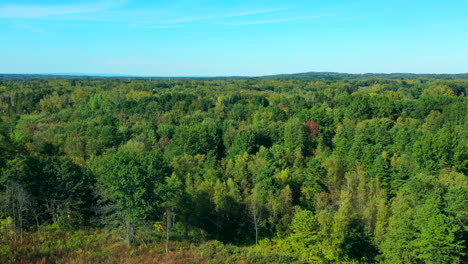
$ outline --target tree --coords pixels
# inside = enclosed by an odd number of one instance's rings
[[[250,130],[239,130],[241,131],[237,131],[232,144],[228,150],[228,154],[233,157],[236,155],[240,155],[246,152],[249,154],[253,154],[258,150],[258,146],[256,143],[256,137],[255,133]]]
[[[164,184],[165,178],[170,174],[170,169],[163,160],[161,154],[157,152],[147,152],[141,153],[126,151],[121,151],[104,157],[99,163],[96,171],[99,176],[98,181],[103,192],[103,196],[107,198],[116,205],[121,214],[126,227],[126,239],[128,244],[132,245],[135,241],[135,225],[137,221],[145,219],[156,213],[160,213],[162,206],[161,198],[156,195],[154,188],[161,184]]]
[[[263,222],[265,218],[264,199],[264,194],[260,188],[256,187],[255,187],[250,195],[247,199],[247,205],[251,220],[252,223],[254,227],[255,233],[255,243],[258,244],[259,229]]]
[[[310,120],[306,122],[306,126],[309,130],[310,131],[308,136],[310,137],[308,138],[313,138],[317,137],[318,133],[320,132],[320,128],[316,121],[312,120]]]
[[[31,210],[32,210],[33,202],[30,195],[16,182],[12,182],[4,191],[0,193],[3,202],[2,209],[6,211],[5,215],[11,215],[11,217],[15,238],[19,231],[20,240],[22,244],[23,240],[23,232],[27,222],[27,217],[26,213]]]
[[[236,183],[230,178],[225,183],[218,180],[214,186],[213,200],[215,208],[216,218],[216,238],[222,241],[230,242],[233,241],[239,241],[239,234],[241,234],[242,230],[240,230],[243,220],[243,216],[245,207],[242,206],[242,197]]]
[[[460,227],[456,223],[454,218],[445,214],[440,208],[444,205],[441,195],[444,190],[435,182],[431,182],[431,177],[421,177],[424,175],[419,175],[406,183],[394,201],[392,207],[393,214],[389,222],[388,232],[381,246],[384,258],[389,262],[409,263],[413,262],[436,263],[455,263],[460,260],[460,256],[463,251],[463,242],[459,239]]]
[[[3,183],[7,186],[15,193],[14,197],[22,198],[22,203],[27,203],[32,202],[37,210],[42,212],[42,217],[41,221],[51,220],[60,226],[65,224],[80,223],[86,223],[85,218],[90,215],[91,199],[91,186],[92,182],[89,174],[80,167],[67,158],[51,158],[44,160],[39,160],[32,157],[24,157],[9,161],[6,168],[3,172]],[[33,210],[34,217],[37,218],[36,210]]]
[[[42,197],[40,199],[45,202],[48,211],[52,216],[53,219],[59,226],[63,224],[69,225],[74,222],[81,223],[86,222],[84,218],[92,213],[90,209],[92,201],[91,186],[94,182],[90,174],[79,166],[75,164],[68,158],[51,158],[43,162],[43,176],[39,191]]]
[[[171,229],[175,222],[176,212],[178,205],[179,205],[183,190],[182,188],[182,184],[175,174],[172,174],[171,177],[166,177],[165,184],[160,184],[155,186],[155,195],[161,197],[162,201],[161,206],[165,209],[164,215],[166,219],[165,223],[166,225],[166,235],[165,250],[167,254],[169,251],[169,242]],[[155,206],[159,206],[156,203]]]
[[[306,141],[307,137],[307,133],[306,126],[298,119],[291,119],[285,124],[284,129],[284,144],[285,148],[287,151],[292,152],[297,149],[304,150],[305,148]]]
[[[203,154],[208,154],[209,152],[213,152],[218,155],[220,150],[221,145],[220,132],[216,123],[209,121],[188,126],[180,126],[176,128],[174,136],[170,143],[170,150],[173,155],[180,155],[185,153],[190,155]]]
[[[301,258],[308,262],[312,262],[314,261],[319,262],[324,260],[320,248],[320,226],[318,221],[315,215],[312,211],[303,210],[296,213],[293,218],[290,227],[292,233],[288,239],[288,242],[290,242],[291,249],[293,253],[301,256]]]

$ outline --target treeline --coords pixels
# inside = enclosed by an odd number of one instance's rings
[[[165,241],[169,250],[171,240],[198,242],[209,239],[242,246],[258,244],[267,251],[281,254],[288,261],[312,262],[459,263],[466,259],[468,208],[467,79],[389,79],[373,77],[335,80],[230,78],[212,79],[77,78],[0,79],[0,220],[0,241],[22,240],[25,233],[37,232],[43,226],[52,224],[61,229],[77,229],[90,227],[122,231],[129,245],[138,245],[150,239]]]
[[[413,80],[417,79],[421,80],[434,79],[443,79],[447,80],[466,79],[468,78],[468,73],[452,74],[423,74],[401,73],[374,73],[354,74],[331,72],[304,72],[306,73],[284,74],[275,75],[260,77],[263,78],[292,79],[326,79],[333,80],[352,79],[375,78],[397,79],[406,80]]]

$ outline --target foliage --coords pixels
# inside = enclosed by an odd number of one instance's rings
[[[351,75],[331,73],[305,74],[264,78],[83,78],[3,76],[0,80],[0,262],[142,263],[158,261],[172,263],[305,263],[361,263],[368,262],[397,263],[456,263],[467,261],[466,251],[468,232],[468,174],[467,99],[468,82],[465,75]],[[120,241],[123,232],[128,245]]]

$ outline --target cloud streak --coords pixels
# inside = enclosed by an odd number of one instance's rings
[[[200,22],[225,19],[245,17],[250,16],[254,16],[268,14],[276,12],[284,11],[290,9],[289,7],[283,7],[279,8],[257,9],[244,11],[234,12],[221,12],[217,14],[201,16],[197,16],[189,17],[191,16],[175,18],[157,19],[152,19],[140,20],[140,24],[146,24],[145,27],[148,28],[172,28],[179,27],[185,24],[196,22]]]
[[[288,22],[301,20],[314,19],[336,16],[337,15],[319,15],[315,16],[307,16],[287,17],[283,18],[267,19],[263,20],[243,21],[234,22],[222,23],[225,25],[241,26],[246,25],[253,25],[268,24],[275,23]]]
[[[188,17],[175,19],[162,22],[162,23],[167,24],[183,23],[204,20],[208,20],[217,19],[230,18],[248,16],[264,14],[282,11],[290,9],[286,7],[283,8],[275,8],[263,9],[244,11],[239,12],[235,13],[229,13],[197,17]]]
[[[8,5],[0,6],[0,18],[21,18],[25,19],[40,18],[45,18],[69,15],[80,14],[93,13],[97,12],[111,9],[122,5],[125,1],[101,1],[101,2],[82,4],[56,5],[18,5],[12,4]]]
[[[197,9],[187,12],[190,8],[180,10],[172,8],[125,8],[125,4],[128,0],[103,0],[93,3],[58,5],[19,5],[13,4],[0,6],[0,19],[17,19],[32,20],[36,19],[49,20],[78,21],[88,21],[104,23],[125,23],[134,28],[161,29],[166,29],[182,27],[189,24],[208,22],[214,25],[242,26],[289,22],[294,21],[320,18],[335,15],[308,15],[296,6],[289,6],[265,8],[236,8],[236,10],[230,9],[207,9],[203,10]]]

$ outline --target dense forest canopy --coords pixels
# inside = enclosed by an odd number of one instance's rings
[[[256,78],[125,78],[15,76],[7,75],[0,78],[0,262],[30,261],[55,254],[51,248],[37,255],[28,255],[34,235],[50,232],[70,232],[80,230],[98,230],[122,237],[131,246],[137,248],[152,242],[165,244],[167,251],[175,250],[175,244],[192,243],[206,256],[214,246],[218,252],[231,252],[209,255],[230,262],[281,262],[285,263],[368,262],[401,263],[459,263],[466,259],[468,232],[468,144],[467,101],[468,79],[466,75],[354,75],[317,74]],[[30,237],[29,245],[22,237]]]

